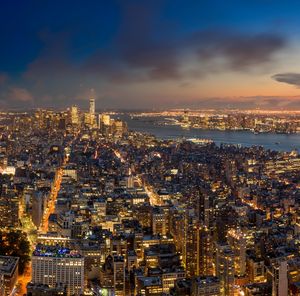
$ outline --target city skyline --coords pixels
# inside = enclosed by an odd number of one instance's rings
[[[54,3],[48,0],[38,4],[34,1],[3,1],[0,22],[1,26],[0,35],[1,44],[0,55],[0,109],[41,107],[62,108],[74,104],[80,107],[86,106],[90,96],[91,87],[95,90],[95,98],[103,108],[138,109],[167,108],[248,108],[275,109],[300,109],[299,72],[300,62],[298,61],[299,43],[299,22],[297,12],[300,6],[295,0],[284,3],[280,1],[231,1],[224,3],[220,1],[184,1],[101,1],[93,1],[83,4],[78,1]]]
[[[110,0],[70,1],[2,0],[0,13],[0,296],[300,296],[300,61],[298,57],[300,50],[300,2],[272,0]]]
[[[300,229],[299,215],[300,209],[299,148],[300,114],[253,112],[202,112],[197,111],[137,112],[125,115],[124,121],[117,112],[95,112],[95,102],[92,97],[85,111],[74,105],[64,110],[37,109],[33,112],[1,112],[0,173],[0,295],[57,296],[81,295],[150,296],[241,296],[268,295],[281,296],[300,295],[300,251],[299,247]],[[213,133],[225,136],[222,140],[215,138]]]

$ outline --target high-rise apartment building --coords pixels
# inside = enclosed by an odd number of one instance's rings
[[[234,294],[234,277],[235,273],[234,266],[234,254],[229,245],[223,244],[216,244],[216,274],[217,276],[220,280],[220,295],[225,296],[233,296]]]
[[[228,241],[231,248],[234,254],[235,275],[239,276],[240,277],[245,275],[246,273],[246,241],[245,236],[242,231],[241,229],[230,229],[228,232]]]
[[[287,261],[283,260],[285,261],[281,261],[273,263],[270,267],[268,271],[269,273],[269,278],[271,278],[272,282],[272,296],[287,296],[288,294],[288,266]]]

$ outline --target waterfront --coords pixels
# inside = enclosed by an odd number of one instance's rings
[[[162,118],[142,118],[138,120],[133,119],[126,115],[122,115],[122,119],[126,121],[130,130],[152,134],[161,139],[190,138],[196,138],[211,139],[217,144],[224,143],[235,144],[239,144],[243,146],[250,146],[257,145],[262,146],[267,149],[283,151],[290,151],[294,149],[300,150],[300,134],[285,134],[267,133],[255,134],[249,131],[227,131],[213,130],[189,129],[183,129],[179,126],[171,125],[158,125],[157,122]]]

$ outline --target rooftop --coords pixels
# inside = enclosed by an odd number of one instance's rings
[[[0,256],[0,273],[2,273],[6,275],[9,275],[13,273],[18,263],[19,259],[18,257],[6,256]]]
[[[66,258],[80,258],[82,257],[80,253],[76,250],[74,250],[58,245],[52,246],[48,245],[38,244],[33,252],[33,256],[44,257]]]
[[[160,286],[162,284],[161,281],[160,277],[156,276],[151,276],[153,277],[149,276],[151,277],[139,277],[138,280],[142,283],[143,287],[156,286]]]

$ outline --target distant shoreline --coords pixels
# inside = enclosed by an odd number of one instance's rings
[[[129,130],[151,134],[158,138],[167,140],[184,138],[195,138],[211,140],[217,144],[230,144],[239,145],[247,147],[256,146],[261,146],[267,149],[278,151],[291,151],[295,149],[300,150],[300,134],[291,134],[265,133],[255,134],[248,130],[206,130],[190,128],[192,129],[183,129],[179,126],[169,125],[164,126],[155,124],[151,121],[146,122],[137,120],[133,120],[127,115],[123,115],[119,118],[127,122]]]

